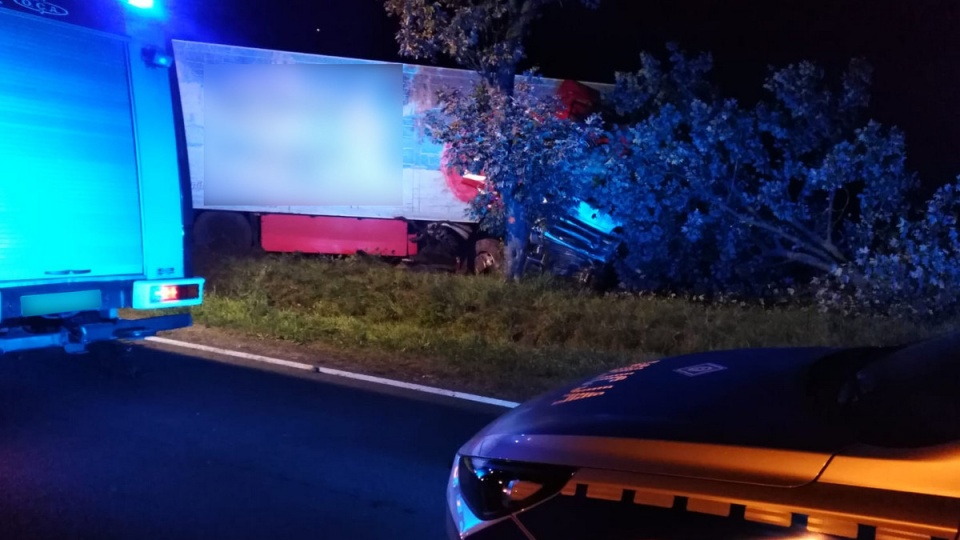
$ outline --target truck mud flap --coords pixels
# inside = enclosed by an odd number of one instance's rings
[[[32,333],[20,328],[13,328],[0,333],[0,354],[11,352],[54,347],[60,347],[69,353],[81,353],[91,343],[121,339],[141,339],[152,336],[159,332],[192,326],[192,316],[188,313],[182,313],[134,320],[122,319],[113,319],[62,327],[59,332],[43,333]]]

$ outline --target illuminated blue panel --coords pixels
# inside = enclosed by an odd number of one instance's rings
[[[599,230],[607,234],[611,233],[614,229],[621,225],[615,219],[584,202],[580,202],[576,210],[576,214],[579,219]]]
[[[167,279],[184,276],[184,230],[181,207],[181,187],[169,69],[146,64],[141,53],[145,44],[134,42],[131,46],[131,79],[134,91],[134,112],[140,168],[140,181],[142,196],[144,258],[145,274],[148,279]]]
[[[207,64],[204,75],[204,204],[219,206],[327,206],[350,205],[395,206],[403,203],[402,166],[403,93],[402,66],[395,64],[320,64],[310,65],[232,64]]]
[[[154,0],[128,0],[128,4],[131,6],[142,9],[154,9]]]
[[[63,279],[143,273],[140,204],[125,41],[79,28],[0,10],[0,280]]]

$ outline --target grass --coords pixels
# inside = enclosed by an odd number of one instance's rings
[[[764,308],[729,305],[706,305],[676,298],[597,295],[575,291],[546,279],[507,284],[498,278],[419,273],[378,262],[357,259],[331,260],[300,256],[268,256],[260,258],[226,260],[200,268],[209,281],[204,305],[193,310],[199,325],[231,330],[247,336],[352,351],[363,369],[382,372],[377,364],[393,362],[419,374],[425,374],[456,387],[493,392],[498,395],[523,398],[553,386],[636,360],[708,350],[747,347],[826,345],[882,345],[920,338],[952,328],[954,320],[932,327],[895,319],[842,317],[803,308]]]

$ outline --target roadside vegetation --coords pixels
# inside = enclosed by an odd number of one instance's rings
[[[509,283],[496,277],[422,273],[363,258],[332,260],[314,256],[270,256],[221,260],[198,269],[209,279],[204,305],[194,310],[196,324],[229,331],[247,339],[286,342],[314,348],[351,352],[354,369],[415,380],[425,377],[452,387],[521,400],[546,389],[640,359],[727,348],[822,345],[883,345],[921,338],[949,327],[952,321],[921,325],[904,320],[879,317],[849,317],[821,312],[815,307],[767,307],[737,303],[709,303],[687,298],[582,292],[548,278]]]

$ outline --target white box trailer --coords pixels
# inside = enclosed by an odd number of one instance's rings
[[[127,320],[118,317],[119,308],[150,309],[197,305],[202,301],[204,280],[191,276],[184,228],[191,215],[188,184],[181,172],[169,53],[164,44],[145,36],[117,35],[69,23],[70,8],[39,2],[20,2],[0,8],[0,352],[60,346],[70,352],[80,352],[88,343],[121,338],[138,338],[192,324],[188,313]]]
[[[308,54],[174,40],[173,44],[178,74],[190,164],[193,205],[197,209],[373,218],[403,218],[430,221],[445,220],[466,221],[466,203],[447,186],[440,170],[442,148],[423,136],[422,115],[432,104],[433,91],[447,86],[464,87],[472,81],[472,74],[467,72]],[[261,95],[266,99],[292,98],[289,93],[283,94],[261,84],[264,78],[275,80],[289,74],[293,80],[288,85],[301,82],[311,86],[308,90],[315,94],[326,91],[337,82],[336,77],[362,77],[363,70],[310,73],[309,67],[331,68],[350,66],[392,70],[377,82],[393,85],[386,94],[396,108],[379,107],[375,97],[360,102],[358,112],[375,114],[382,117],[373,119],[381,125],[403,129],[402,137],[395,140],[398,146],[392,154],[396,166],[388,185],[375,186],[396,191],[378,201],[371,198],[367,185],[353,185],[346,197],[348,204],[325,204],[322,199],[304,201],[304,197],[281,204],[271,204],[272,186],[263,186],[263,190],[250,193],[246,204],[218,204],[221,193],[209,188],[206,176],[219,173],[220,163],[212,165],[206,160],[209,133],[212,127],[208,109],[229,96],[211,81],[211,69],[223,70],[225,66],[234,66],[242,70],[276,66],[281,69],[257,71],[255,76],[235,79],[248,90],[246,105]],[[278,138],[299,128],[279,110],[270,115],[243,115],[234,127]],[[424,70],[431,70],[432,79],[416,78],[417,82],[432,85],[407,99],[403,99],[404,84],[412,84],[416,75]],[[325,134],[300,132],[283,140],[288,149],[308,136],[317,139]],[[299,99],[294,105],[302,109],[293,112],[303,122],[313,121],[304,109],[313,104]],[[312,177],[304,181],[305,192],[312,185],[328,182],[328,178]],[[322,110],[319,120],[330,122],[334,111]],[[349,143],[367,151],[363,141],[355,140]],[[270,141],[256,140],[258,151]],[[351,137],[351,133],[342,133],[342,137]],[[318,170],[319,175],[330,171]]]
[[[424,116],[438,107],[436,96],[438,90],[456,88],[470,91],[479,76],[470,71],[195,42],[173,40],[183,111],[194,208],[197,212],[194,236],[206,248],[218,242],[237,249],[259,244],[265,251],[334,254],[372,253],[401,257],[414,256],[431,242],[454,246],[461,258],[485,266],[499,255],[499,241],[482,236],[466,211],[477,194],[477,183],[463,180],[462,172],[444,166],[444,148],[425,133]],[[539,92],[567,97],[567,106],[575,109],[577,96],[563,94],[570,89],[593,94],[606,85],[584,85],[576,82],[545,79],[537,82]],[[232,135],[232,145],[213,146],[214,132]],[[377,131],[400,134],[380,139],[370,134]],[[367,92],[374,83],[385,88],[383,93]],[[392,164],[368,168],[370,162]],[[356,173],[366,166],[370,174]]]

